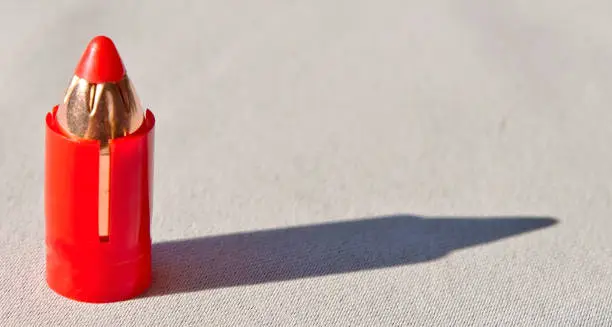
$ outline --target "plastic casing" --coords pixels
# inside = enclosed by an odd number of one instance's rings
[[[98,236],[98,207],[99,145],[98,141],[74,140],[62,134],[55,118],[57,106],[46,117],[45,200],[46,230],[46,277],[49,287],[59,294],[78,301],[99,303],[120,301],[135,297],[147,290],[151,282],[151,243],[150,228],[152,201],[153,156],[155,119],[153,113],[147,110],[145,120],[139,130],[127,136],[111,140],[110,151],[109,235],[105,242]]]

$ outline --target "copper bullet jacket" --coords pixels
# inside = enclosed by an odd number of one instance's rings
[[[68,88],[63,104],[59,106],[57,113],[58,123],[66,134],[74,138],[96,140],[100,142],[101,150],[106,149],[110,140],[133,133],[141,126],[144,119],[144,112],[130,80],[127,76],[115,83],[111,82],[96,84],[81,78],[74,76]]]

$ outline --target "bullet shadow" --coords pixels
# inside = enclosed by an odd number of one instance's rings
[[[143,296],[154,296],[244,285],[250,285],[398,266],[425,262],[441,258],[453,251],[487,243],[548,227],[557,223],[557,219],[545,217],[421,217],[409,215],[397,215],[329,223],[240,233],[158,243],[153,245],[153,283],[150,290]]]

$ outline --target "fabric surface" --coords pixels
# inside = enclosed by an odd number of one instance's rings
[[[136,3],[128,1],[3,1],[0,5],[1,50],[0,55],[0,250],[0,316],[2,326],[612,326],[611,154],[609,144],[612,139],[612,1],[320,1],[263,1],[177,1]],[[148,294],[126,302],[98,305],[78,303],[58,296],[44,282],[43,150],[45,113],[60,101],[86,42],[99,33],[114,39],[144,105],[157,114],[153,227],[155,280]]]

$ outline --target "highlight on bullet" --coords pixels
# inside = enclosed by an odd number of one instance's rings
[[[113,41],[104,35],[93,38],[82,55],[67,89],[64,100],[47,115],[45,199],[47,257],[47,281],[50,287],[58,293],[73,299],[88,302],[111,302],[132,297],[144,291],[150,283],[150,260],[151,243],[150,234],[154,115],[149,111],[144,111]]]

